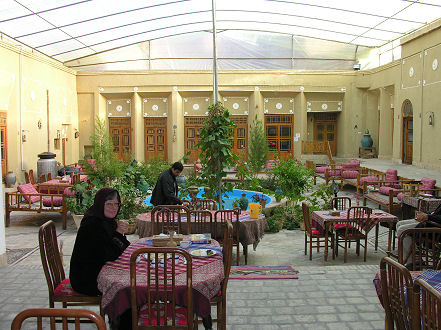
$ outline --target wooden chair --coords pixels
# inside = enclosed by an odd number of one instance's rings
[[[47,173],[46,176],[47,181],[53,180],[52,179],[51,173]]]
[[[223,278],[220,294],[217,295],[210,300],[211,305],[216,305],[217,313],[217,318],[212,321],[217,321],[217,329],[226,329],[226,311],[227,305],[226,298],[227,286],[229,278],[232,261],[232,252],[234,236],[234,231],[232,223],[228,221],[224,232],[223,245],[222,254],[223,252],[224,274],[224,280]]]
[[[218,206],[216,201],[211,199],[193,199],[192,202],[193,208],[196,210],[211,210],[216,211],[218,210]]]
[[[178,234],[187,234],[191,233],[191,222],[189,221],[190,217],[190,213],[189,209],[184,206],[178,205],[157,205],[151,212],[151,224],[152,228],[151,232],[153,236],[162,233],[167,233],[171,230],[175,231]],[[182,226],[182,218],[186,218],[186,231]]]
[[[31,183],[30,181],[30,177],[28,172],[26,172],[24,173],[25,177],[25,182],[26,184]]]
[[[91,311],[84,309],[47,308],[34,308],[32,309],[27,309],[16,315],[11,324],[11,330],[20,330],[24,321],[30,318],[36,318],[37,323],[34,329],[42,330],[44,325],[43,318],[49,318],[50,325],[50,329],[55,329],[55,317],[58,321],[60,317],[63,324],[62,329],[67,330],[69,321],[73,321],[75,325],[75,329],[80,329],[80,323],[86,319],[95,324],[97,330],[107,330],[105,321],[102,317]],[[29,325],[29,322],[26,322],[26,329]],[[46,329],[45,325],[44,329]]]
[[[39,245],[41,258],[44,271],[49,291],[49,307],[54,308],[54,302],[62,302],[63,309],[69,306],[75,306],[96,305],[100,306],[100,314],[104,317],[101,308],[101,296],[88,296],[75,292],[72,288],[69,279],[65,277],[65,273],[57,242],[57,238],[55,225],[53,221],[48,221],[39,228]]]
[[[319,253],[320,247],[324,247],[325,239],[325,233],[321,234],[317,229],[313,228],[311,222],[309,206],[307,203],[303,202],[302,205],[303,218],[305,227],[305,255],[307,255],[307,247],[309,242],[309,259],[312,260],[312,248],[316,248]],[[333,248],[334,244],[333,234],[331,237],[331,242],[330,246]],[[315,239],[315,245],[312,243]],[[333,258],[335,257],[333,252]]]
[[[29,177],[30,183],[34,185],[36,184],[33,171],[31,168],[29,171]]]
[[[346,210],[350,208],[351,206],[351,199],[348,197],[333,197],[331,201],[331,208],[335,209],[336,210]]]
[[[396,329],[411,330],[412,318],[414,317],[415,313],[413,294],[413,285],[412,278],[408,269],[399,263],[388,257],[383,257],[380,263],[381,285],[383,307],[385,311],[385,321],[386,329],[394,329],[394,324]]]
[[[344,262],[347,263],[347,258],[348,244],[351,242],[356,242],[356,251],[358,256],[360,253],[360,246],[364,246],[364,261],[366,261],[367,249],[367,238],[368,232],[371,228],[366,227],[366,223],[368,223],[370,218],[371,210],[369,207],[363,207],[358,206],[349,208],[347,214],[347,220],[344,227],[336,228],[335,233],[335,255],[338,256],[339,238],[344,239],[344,245],[340,245],[345,248],[344,257]],[[364,240],[364,245],[361,245],[361,240]]]
[[[150,247],[139,249],[133,252],[130,258],[131,307],[132,309],[132,329],[150,329],[154,328],[177,329],[182,329],[184,325],[186,329],[193,329],[194,318],[193,309],[192,280],[192,259],[190,255],[187,251],[177,248],[164,248]],[[185,273],[186,280],[181,282],[176,280],[176,270],[179,263],[184,263],[186,260]],[[137,303],[142,301],[146,303],[140,307]],[[182,302],[185,302],[186,307],[182,307]],[[179,265],[180,268],[184,267]]]
[[[45,174],[41,174],[39,179],[40,183],[43,183],[47,181],[46,175]]]
[[[422,279],[416,279],[413,286],[414,298],[414,305],[415,317],[413,317],[413,329],[441,329],[441,293],[424,280]]]
[[[233,210],[219,210],[215,212],[214,217],[215,226],[218,227],[219,223],[225,226],[228,220],[233,224],[233,244],[236,248],[236,265],[239,266],[239,246],[240,242],[239,229],[240,225],[239,221],[240,209],[235,209]],[[247,264],[247,252],[244,248],[245,264]],[[212,238],[218,239],[218,236]],[[223,241],[222,244],[223,246]]]
[[[217,228],[216,224],[213,220],[212,213],[207,210],[191,210],[190,213],[192,228],[191,233],[195,233],[199,234],[206,233],[210,233],[213,238],[217,237]]]
[[[441,228],[427,227],[425,228],[411,228],[404,231],[401,234],[398,238],[398,262],[404,265],[411,264],[410,270],[436,269],[438,263],[441,261],[440,257],[441,251]],[[403,243],[406,238],[411,240],[410,250],[404,255]]]

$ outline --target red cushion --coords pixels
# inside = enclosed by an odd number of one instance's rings
[[[315,172],[318,173],[325,173],[326,169],[330,168],[328,167],[330,166],[319,166],[321,167],[316,167]]]
[[[176,306],[175,312],[176,314],[176,325],[181,326],[186,326],[188,322],[187,317],[187,307],[182,307]],[[138,325],[143,326],[149,326],[148,311],[148,305],[143,305],[140,310],[138,322]],[[152,311],[152,318],[151,323],[153,326],[157,326],[157,308],[154,304],[151,309]],[[164,304],[160,304],[159,313],[160,311],[160,325],[164,325],[164,316],[165,312],[164,308]],[[167,304],[167,315],[173,315],[172,314],[172,308],[171,304]],[[172,318],[169,316],[167,321],[171,322]]]
[[[64,195],[68,197],[75,197],[75,191],[70,188],[71,187],[66,187],[63,192]]]
[[[43,200],[43,205],[47,207],[56,206],[62,206],[63,202],[63,198],[58,196],[54,197],[44,197]]]
[[[351,161],[347,163],[343,163],[342,166],[342,168],[359,168],[360,166],[360,162],[353,160],[351,160]]]
[[[312,231],[312,235],[317,235],[318,236],[322,235],[317,229],[313,228],[310,230]]]
[[[342,177],[348,179],[353,179],[357,178],[359,172],[354,170],[346,170],[342,171]]]
[[[17,189],[20,193],[24,194],[23,196],[28,202],[30,198],[31,203],[34,203],[40,200],[40,197],[38,196],[30,196],[27,194],[38,194],[38,192],[35,188],[31,183],[27,183],[29,184],[19,185],[17,188]]]
[[[379,181],[378,177],[374,176],[364,176],[366,177],[361,177],[360,180],[360,184],[362,184],[366,181],[371,182],[377,182]]]
[[[397,170],[391,169],[387,169],[386,173],[385,174],[385,180],[388,181],[396,181],[398,179],[397,174]],[[385,186],[392,186],[395,184],[389,183],[385,183]]]
[[[340,169],[337,169],[333,170],[328,170],[328,176],[339,176],[341,171]]]
[[[398,192],[397,198],[400,202],[401,201],[403,196],[403,194],[401,191],[399,194]]]
[[[426,193],[433,194],[432,188],[433,190],[437,181],[434,179],[430,179],[426,177],[421,178],[421,182],[420,193]],[[430,189],[428,190],[423,190],[425,189]]]
[[[54,291],[54,294],[57,295],[79,296],[83,296],[83,294],[81,294],[73,290],[72,285],[71,287],[70,279],[64,279],[57,287]]]
[[[346,228],[346,224],[344,223],[336,223],[338,224],[334,224],[334,228],[337,230],[344,229]],[[348,228],[349,227],[350,228],[353,226],[349,224]]]
[[[384,195],[389,195],[389,191],[392,190],[394,191],[393,195],[396,196],[398,195],[398,191],[395,190],[395,188],[386,186],[385,187],[384,185],[379,187],[379,192]]]

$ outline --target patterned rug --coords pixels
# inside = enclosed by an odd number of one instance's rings
[[[232,266],[229,279],[249,279],[247,280],[256,279],[298,279],[298,272],[291,266]]]

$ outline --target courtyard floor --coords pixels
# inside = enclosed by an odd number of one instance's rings
[[[355,254],[355,247],[350,250],[348,261],[345,265],[342,255],[335,259],[329,258],[328,262],[323,262],[323,248],[319,253],[313,252],[312,262],[304,253],[304,233],[298,230],[275,233],[266,233],[257,247],[256,251],[249,250],[248,264],[265,266],[280,265],[292,265],[299,273],[299,279],[283,280],[229,280],[227,295],[227,329],[384,329],[384,313],[376,295],[372,280],[379,268],[379,261],[385,254],[387,236],[384,228],[380,227],[380,239],[378,252],[373,249],[373,233],[369,241],[367,262]],[[58,215],[48,214],[41,215],[17,213],[11,213],[11,227],[6,228],[6,240],[8,259],[8,265],[0,268],[0,329],[9,329],[11,321],[18,312],[24,309],[34,307],[48,307],[48,292],[41,263],[38,245],[38,227],[48,220],[54,220],[57,225],[58,240],[63,243],[63,259],[68,268],[76,232],[72,218],[68,217],[68,226],[66,230],[61,230],[61,220]],[[421,169],[410,165],[393,164],[388,160],[368,159],[361,159],[362,165],[381,170],[397,167],[399,175],[419,179],[424,176],[436,179],[441,184],[441,172]],[[347,186],[339,195],[353,197],[355,190]],[[138,235],[130,235],[129,239],[137,239]]]

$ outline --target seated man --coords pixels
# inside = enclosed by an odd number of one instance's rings
[[[416,219],[402,220],[397,223],[397,234],[398,238],[405,230],[412,228],[418,228],[429,227],[434,226],[426,222],[429,221],[441,224],[441,204],[432,212],[427,214],[418,210],[416,214]],[[406,236],[403,240],[403,256],[407,256],[408,253],[411,246],[411,237]]]

